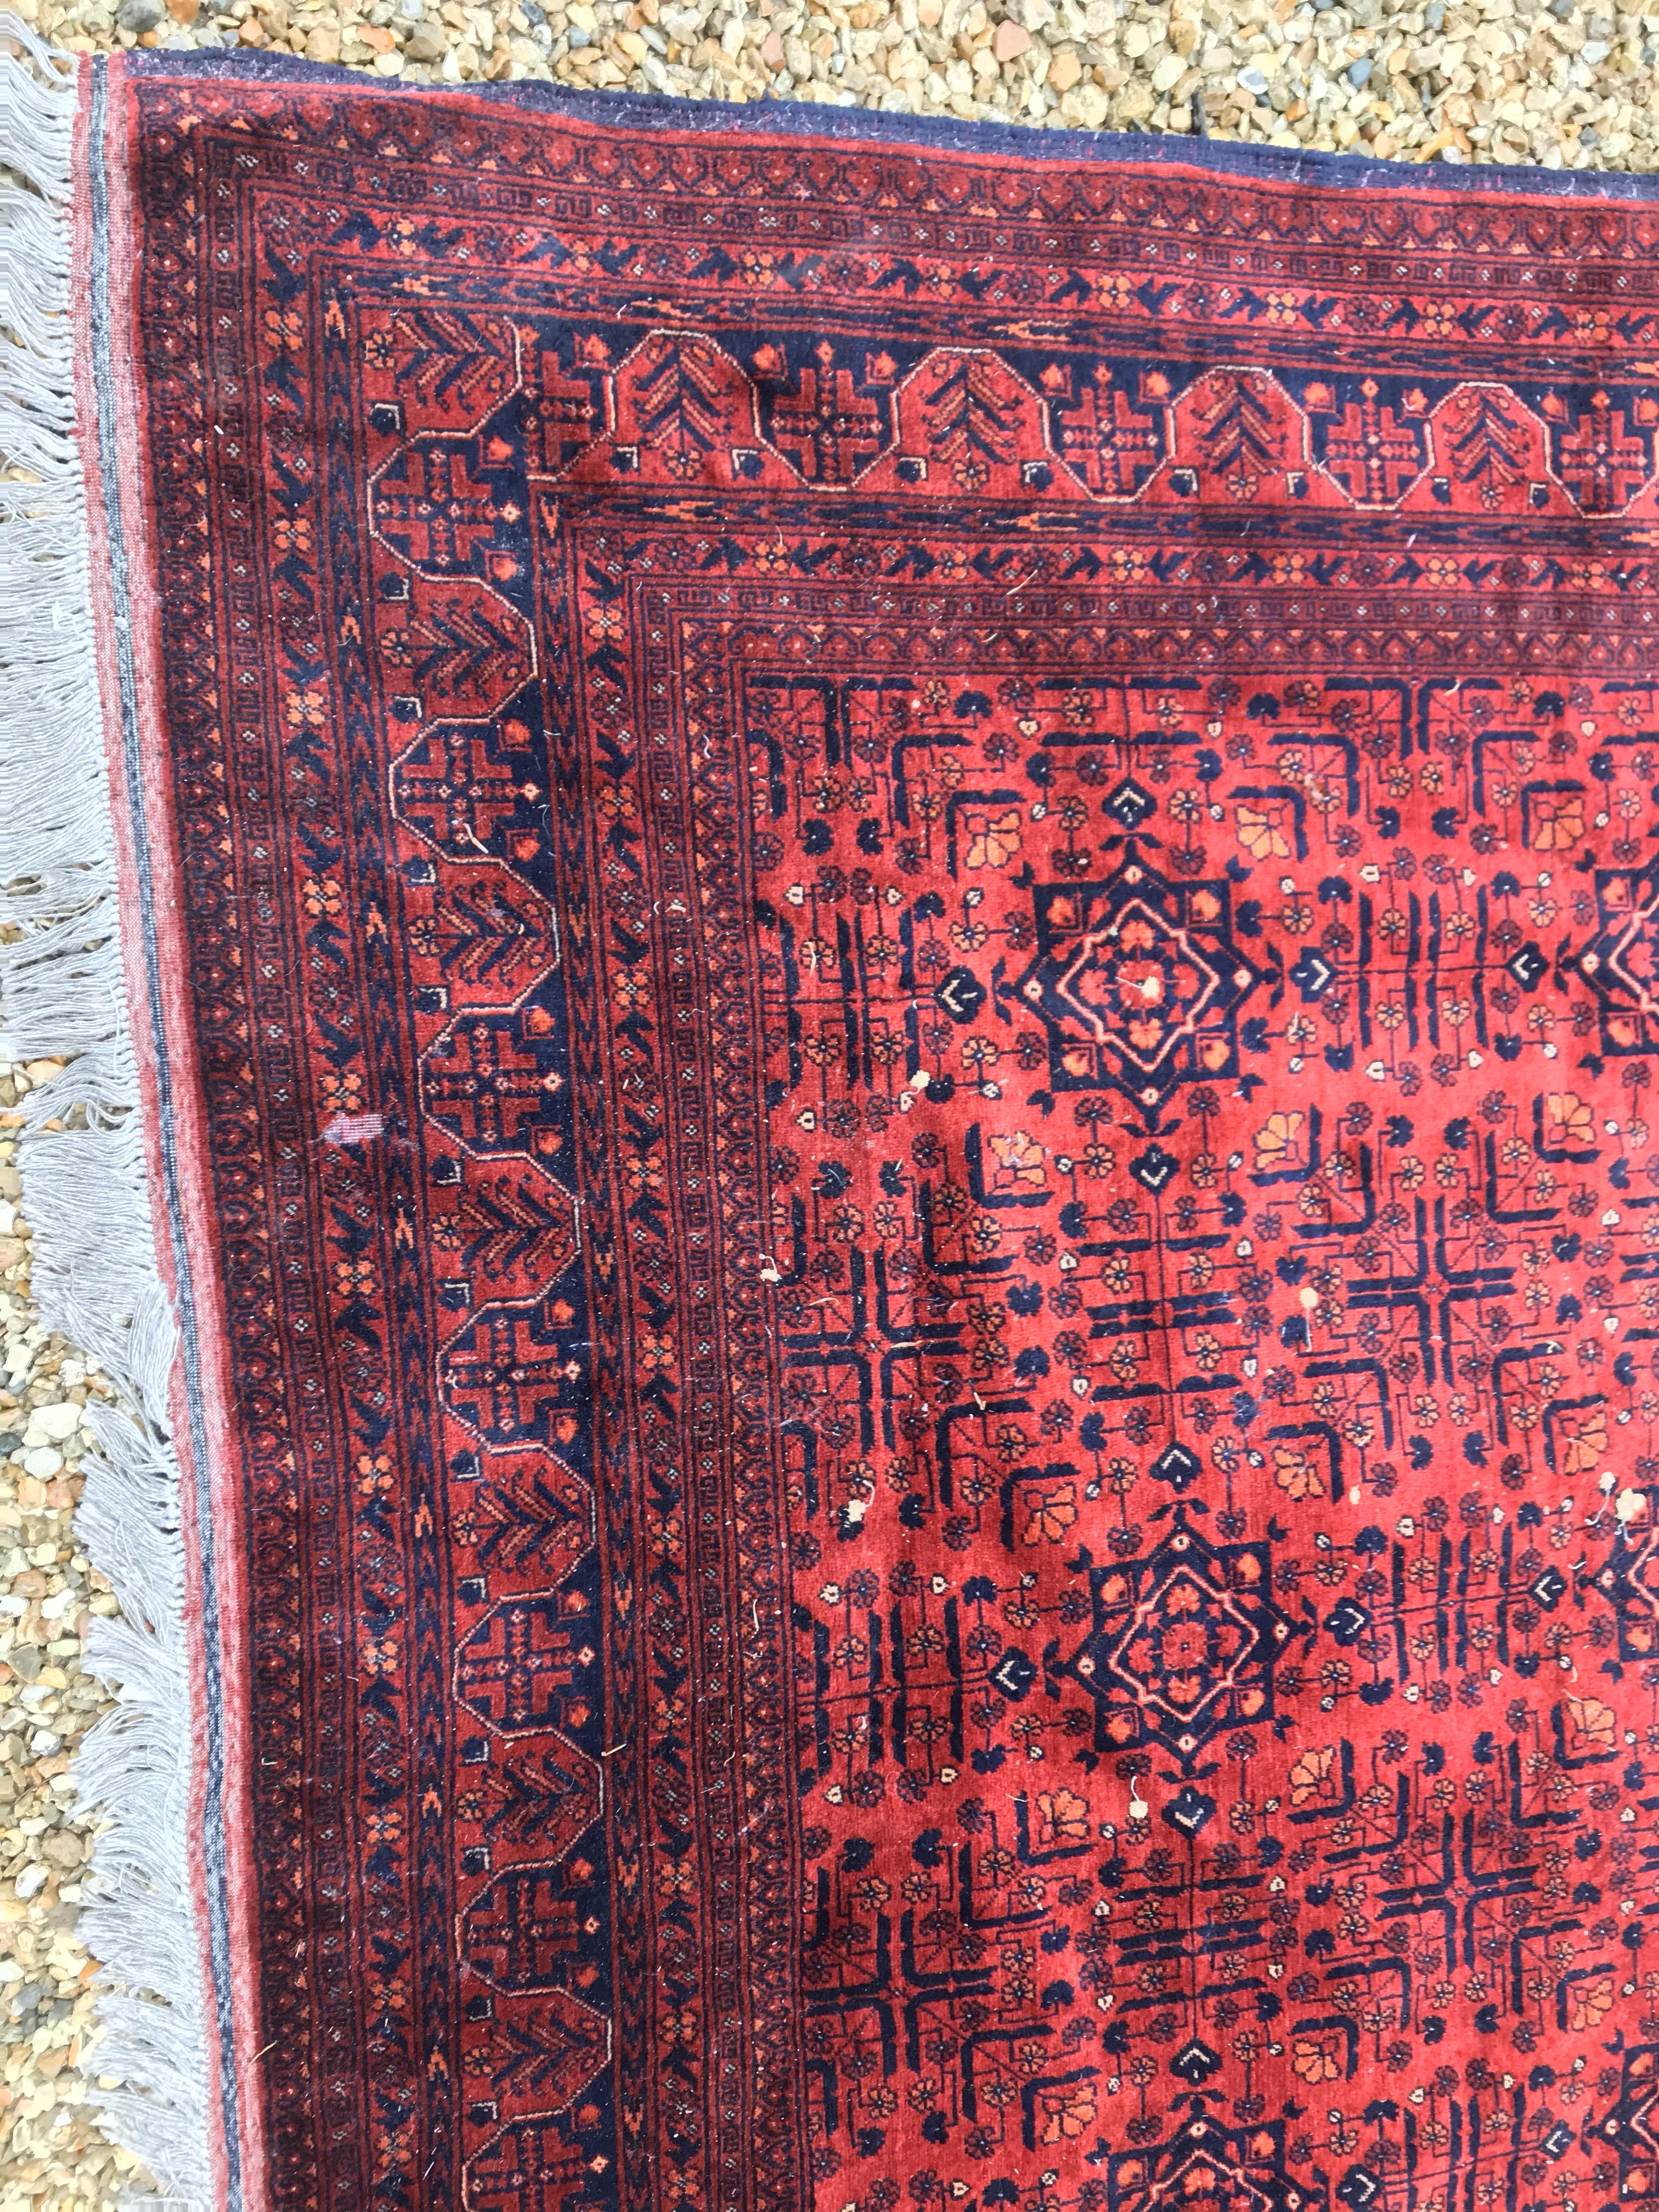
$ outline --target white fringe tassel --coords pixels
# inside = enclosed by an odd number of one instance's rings
[[[79,1537],[116,1588],[124,1618],[97,1624],[86,1654],[92,1672],[120,1686],[116,1710],[89,1735],[76,1766],[80,1792],[114,1824],[97,1842],[80,1929],[100,1963],[102,2032],[90,2063],[124,2087],[93,2092],[116,2139],[139,2156],[174,2198],[206,2205],[211,2198],[204,1984],[188,1839],[194,1729],[185,1635],[179,1465],[167,1431],[177,1329],[159,1268],[139,1126],[139,1094],[117,937],[115,853],[94,659],[82,473],[73,439],[73,339],[68,314],[74,82],[26,25],[0,15],[0,33],[24,58],[0,52],[0,921],[21,925],[22,939],[0,951],[0,1019],[12,1060],[73,1055],[62,1075],[27,1095],[23,1208],[33,1231],[33,1289],[44,1320],[95,1360],[118,1386],[131,1413],[100,1413],[78,1518]],[[58,1133],[38,1126],[82,1107],[87,1128]]]

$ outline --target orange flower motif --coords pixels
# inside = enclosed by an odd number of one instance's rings
[[[1292,2043],[1292,2069],[1298,2078],[1310,2084],[1316,2086],[1338,2079],[1341,2069],[1337,2051],[1330,2045],[1312,2036],[1297,2036]]]
[[[1000,1164],[994,1179],[996,1188],[1041,1189],[1045,1186],[1044,1147],[1024,1131],[1018,1131],[1007,1135],[991,1134],[988,1140]]]
[[[996,816],[970,813],[965,817],[969,836],[965,864],[969,870],[1006,868],[1020,850],[1022,820],[1018,809],[1009,809]]]
[[[613,824],[631,822],[638,817],[637,798],[632,785],[612,781],[600,786],[595,795],[595,803],[601,814]]]
[[[1575,2032],[1583,2032],[1595,2027],[1606,2017],[1613,2003],[1613,1983],[1611,1975],[1605,1974],[1578,1986],[1571,2007],[1571,2025]]]
[[[1040,1820],[1040,1840],[1048,1848],[1062,1841],[1085,1841],[1090,1834],[1091,1808],[1088,1801],[1066,1788],[1039,1793],[1036,1800]]]
[[[1306,1452],[1295,1446],[1283,1444],[1274,1447],[1275,1479],[1279,1486],[1297,1503],[1320,1496],[1323,1486],[1321,1473]]]
[[[1302,1113],[1294,1110],[1273,1113],[1253,1137],[1255,1172],[1270,1172],[1297,1165],[1304,1118]]]
[[[631,1191],[637,1194],[660,1189],[665,1182],[665,1164],[660,1149],[653,1147],[647,1151],[629,1156],[623,1162],[623,1175]]]
[[[316,918],[337,916],[343,909],[343,896],[339,884],[330,878],[307,878],[301,884],[301,902],[307,914]]]
[[[1048,1486],[1027,1499],[1028,1513],[1023,1540],[1027,1546],[1034,1546],[1041,1542],[1060,1543],[1078,1517],[1074,1484],[1068,1481]]]
[[[665,1334],[646,1332],[642,1337],[641,1346],[641,1362],[649,1373],[659,1375],[671,1371],[677,1365],[677,1351],[672,1339]]]
[[[1094,2123],[1097,2110],[1097,2094],[1091,2083],[1072,2084],[1054,2092],[1040,2094],[1037,2100],[1044,2118],[1040,2137],[1046,2144],[1079,2138]]]
[[[319,1090],[323,1103],[331,1111],[353,1115],[361,1111],[365,1102],[362,1074],[355,1071],[330,1071],[320,1079]]]
[[[1572,1724],[1571,1749],[1576,1755],[1599,1749],[1611,1751],[1617,1747],[1617,1717],[1607,1705],[1594,1698],[1571,1697],[1565,1700],[1566,1710]]]
[[[1236,834],[1239,843],[1254,860],[1289,858],[1291,848],[1282,825],[1283,808],[1264,809],[1242,802],[1235,809]]]
[[[361,1455],[353,1463],[359,1491],[366,1497],[372,1498],[386,1495],[393,1487],[395,1477],[392,1459],[385,1453]]]
[[[1579,794],[1568,794],[1554,799],[1540,799],[1534,814],[1533,849],[1542,852],[1557,852],[1568,849],[1577,843],[1586,833],[1583,797]]]
[[[327,699],[325,690],[315,685],[289,693],[285,703],[286,718],[290,726],[297,730],[321,728],[327,720]]]
[[[1591,1106],[1573,1093],[1549,1094],[1544,1101],[1544,1139],[1547,1151],[1584,1150],[1595,1146],[1595,1116]]]
[[[1316,1800],[1333,1802],[1338,1795],[1338,1785],[1334,1775],[1337,1758],[1335,1746],[1328,1744],[1312,1747],[1300,1755],[1291,1766],[1289,1778],[1291,1803],[1297,1808]]]

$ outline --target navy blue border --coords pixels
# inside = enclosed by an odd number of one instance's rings
[[[594,124],[750,137],[799,137],[991,156],[1051,167],[1081,161],[1139,169],[1178,167],[1304,187],[1358,191],[1388,190],[1433,195],[1478,193],[1628,204],[1659,200],[1659,175],[1598,170],[1554,171],[1531,165],[1430,163],[1373,160],[1356,154],[1301,151],[1196,137],[1051,129],[841,106],[770,97],[748,104],[635,93],[585,92],[537,79],[495,83],[408,85],[359,70],[252,50],[156,50],[129,52],[124,64],[139,77],[204,76],[316,87],[337,84],[392,97],[433,98],[457,93],[541,112],[562,112]]]
[[[144,1018],[156,1096],[162,1208],[173,1275],[173,1304],[179,1332],[193,1485],[194,1530],[202,1598],[202,1738],[197,1776],[203,1799],[200,1831],[188,1840],[200,1850],[206,1902],[219,2125],[224,2162],[223,2212],[241,2212],[245,2197],[234,1996],[225,1804],[226,1765],[222,1612],[205,1414],[201,1327],[176,1138],[175,1079],[163,1015],[152,839],[145,799],[143,744],[133,650],[129,562],[121,503],[122,476],[110,299],[109,182],[106,170],[107,69],[101,57],[92,69],[88,138],[91,250],[88,301],[100,493],[107,538],[125,804],[137,894],[138,942],[145,986]],[[209,2086],[204,2119],[211,2126],[212,2089]]]

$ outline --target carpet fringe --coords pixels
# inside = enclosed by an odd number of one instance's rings
[[[116,1588],[125,1617],[95,1626],[85,1655],[91,1671],[119,1685],[117,1707],[87,1738],[75,1769],[82,1800],[101,1805],[112,1825],[96,1843],[80,1929],[100,1965],[102,2033],[91,2063],[121,2087],[91,2091],[114,2137],[142,2159],[177,2200],[211,2201],[207,2020],[190,1837],[195,1729],[187,1648],[179,1467],[167,1431],[178,1333],[157,1258],[139,1117],[140,1092],[118,944],[116,862],[96,672],[83,477],[74,440],[70,202],[76,84],[27,25],[0,14],[0,33],[23,58],[0,52],[0,918],[23,933],[0,951],[0,1031],[14,1060],[70,1055],[67,1067],[24,1098],[23,1206],[33,1233],[33,1287],[44,1320],[100,1364],[133,1413],[100,1410],[76,1524],[82,1543]],[[76,1107],[85,1128],[48,1130]]]

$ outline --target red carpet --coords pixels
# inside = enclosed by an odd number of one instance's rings
[[[860,114],[396,92],[328,73],[155,58],[82,82],[81,437],[91,485],[133,1014],[163,1267],[178,1304],[197,1735],[189,1846],[202,1943],[203,2142],[214,2202],[335,2212],[1604,2212],[1654,2191],[1656,1460],[1656,585],[1659,206],[1630,179],[1413,170],[881,121]]]

